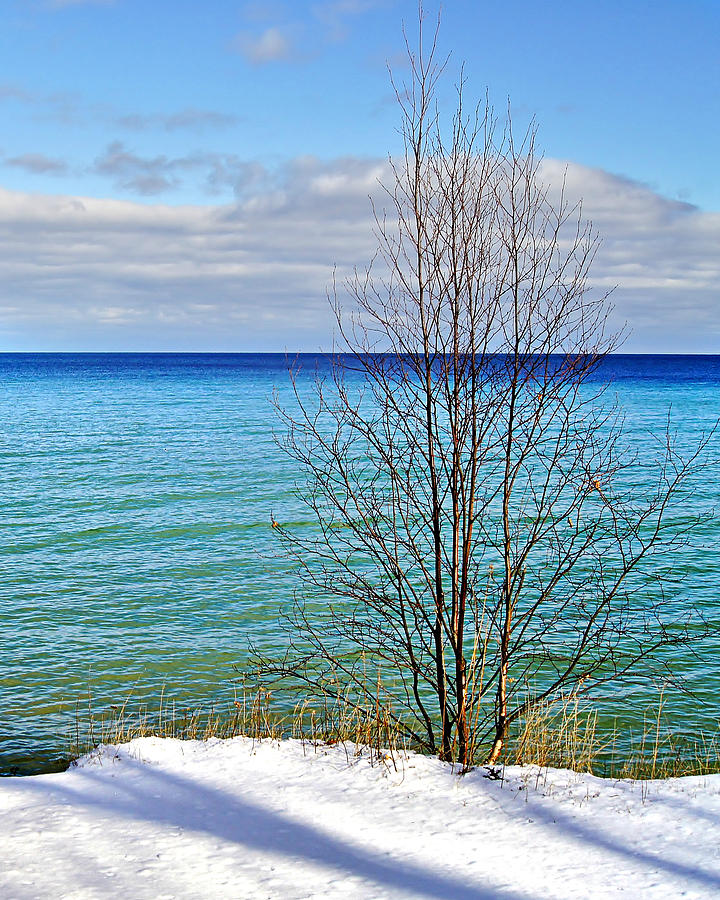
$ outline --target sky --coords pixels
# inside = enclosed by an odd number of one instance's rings
[[[0,351],[183,350],[236,351],[328,349],[332,322],[325,294],[335,269],[340,277],[370,260],[374,249],[369,196],[378,196],[378,181],[387,177],[387,157],[399,151],[398,116],[387,69],[404,78],[403,25],[412,38],[418,17],[416,0],[268,0],[3,0],[0,63]],[[598,289],[614,288],[612,325],[628,325],[627,352],[720,352],[720,0],[611,0],[570,4],[565,0],[445,0],[441,14],[440,47],[451,58],[440,104],[452,105],[454,74],[464,64],[469,94],[504,108],[509,99],[517,127],[536,119],[548,180],[566,179],[604,239],[591,274]],[[440,6],[427,0],[431,20]]]

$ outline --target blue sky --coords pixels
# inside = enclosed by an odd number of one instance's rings
[[[388,153],[397,149],[396,116],[386,64],[403,73],[401,23],[414,33],[417,6],[413,0],[298,0],[294,3],[205,0],[4,0],[0,46],[0,235],[5,247],[0,264],[0,349],[315,349],[328,341],[329,324],[323,291],[334,267],[362,264],[371,252],[367,200]],[[536,116],[549,169],[566,166],[606,240],[597,264],[599,284],[616,284],[617,319],[631,324],[630,350],[717,350],[720,333],[720,176],[720,2],[713,0],[584,3],[447,0],[442,11],[441,47],[452,53],[452,66],[464,61],[472,94],[485,92],[501,107],[509,96],[518,124]]]

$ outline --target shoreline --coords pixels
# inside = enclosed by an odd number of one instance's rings
[[[391,752],[414,752],[433,760],[438,757],[408,742],[399,729],[389,729],[387,719],[375,717],[374,712],[342,707],[314,711],[310,703],[294,703],[294,713],[284,704],[270,704],[270,694],[260,690],[257,694],[243,695],[243,700],[221,706],[188,708],[179,712],[172,702],[164,704],[164,693],[158,705],[112,706],[109,712],[91,712],[85,719],[77,717],[72,730],[53,744],[0,756],[0,779],[50,775],[65,772],[80,759],[95,752],[98,746],[125,744],[135,739],[206,740],[242,738],[286,741],[297,737],[312,745],[332,745],[350,742],[372,748],[386,747]],[[563,769],[606,779],[645,781],[720,774],[720,734],[695,731],[692,745],[672,730],[662,702],[646,717],[643,732],[622,729],[617,721],[614,730],[598,727],[596,707],[569,699],[538,708],[527,720],[521,720],[512,733],[499,766],[537,765],[543,768]],[[480,750],[470,769],[484,768],[487,758]]]

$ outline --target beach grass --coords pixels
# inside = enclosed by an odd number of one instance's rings
[[[615,725],[611,728],[599,726],[598,710],[589,703],[581,703],[577,697],[565,698],[554,704],[541,704],[533,708],[521,722],[509,741],[504,763],[519,764],[568,769],[608,777],[636,780],[664,779],[684,776],[720,773],[720,732],[713,734],[697,732],[693,738],[678,733],[667,717],[661,694],[656,705],[645,711],[642,729],[633,732]]]
[[[276,703],[271,691],[259,689],[238,694],[229,704],[205,708],[184,708],[162,694],[156,704],[132,704],[130,700],[98,712],[78,703],[72,735],[68,739],[68,759],[75,759],[102,744],[122,744],[137,738],[150,736],[188,740],[228,739],[239,735],[257,740],[297,739],[315,747],[345,743],[359,747],[384,760],[400,751],[420,749],[413,746],[388,707],[380,703],[362,708],[338,697],[322,705],[300,700],[290,711]],[[710,735],[699,732],[691,739],[674,731],[665,715],[662,700],[646,713],[642,730],[634,733],[618,728],[599,727],[597,709],[573,696],[552,703],[538,704],[521,720],[509,739],[501,763],[573,770],[605,777],[644,780],[720,773],[720,732]],[[477,753],[476,765],[483,766],[482,748]]]

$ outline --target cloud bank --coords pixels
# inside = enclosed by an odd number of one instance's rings
[[[331,344],[331,320],[325,294],[335,266],[339,280],[370,260],[375,246],[368,194],[382,202],[377,181],[388,174],[380,160],[346,159],[325,162],[303,157],[272,173],[257,164],[235,162],[231,173],[238,197],[236,204],[178,207],[86,198],[23,194],[0,189],[0,350],[184,350],[316,350]],[[614,325],[627,321],[632,333],[624,349],[639,352],[717,352],[720,331],[720,216],[659,196],[645,186],[601,171],[548,159],[543,173],[556,184],[566,172],[568,192],[584,197],[584,211],[605,238],[592,271],[592,281],[600,290],[616,285]],[[118,150],[118,171],[126,164]]]

